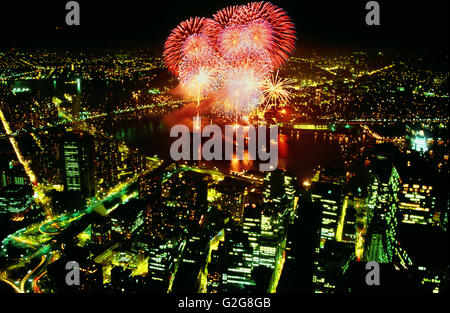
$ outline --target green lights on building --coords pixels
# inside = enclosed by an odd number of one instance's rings
[[[161,94],[161,91],[157,88],[152,88],[154,89],[149,89],[148,92],[150,94],[156,95],[157,94]]]
[[[13,88],[12,91],[14,93],[21,93],[30,91],[30,89],[28,88]]]

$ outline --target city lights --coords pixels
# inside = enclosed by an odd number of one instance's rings
[[[381,294],[404,293],[427,294],[448,292],[449,269],[448,218],[450,212],[449,179],[448,51],[443,48],[443,30],[432,25],[441,21],[425,15],[413,23],[403,23],[404,7],[381,3],[382,16],[390,8],[394,23],[381,18],[382,36],[378,25],[368,25],[360,31],[346,32],[364,24],[364,6],[344,1],[329,6],[314,2],[180,2],[145,2],[108,8],[111,19],[103,17],[103,6],[95,1],[88,6],[82,3],[80,25],[47,27],[58,17],[42,24],[1,8],[0,83],[0,293],[142,294],[153,309],[153,297],[182,309],[206,310],[268,308],[284,312],[277,306],[289,298],[298,305],[302,294]],[[40,17],[41,7],[57,17],[60,12],[41,0],[32,11],[27,4],[20,9]],[[272,302],[273,293],[288,295]],[[398,32],[398,24],[409,26]]]

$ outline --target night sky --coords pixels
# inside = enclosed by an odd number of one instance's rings
[[[0,48],[54,48],[71,49],[91,47],[134,48],[162,45],[169,32],[180,22],[192,16],[201,16],[210,17],[218,10],[231,4],[244,4],[249,1],[197,0],[181,1],[159,0],[138,1],[134,0],[118,1],[90,0],[79,0],[81,11],[81,26],[66,26],[65,21],[65,8],[66,0],[58,1],[15,1],[11,4],[0,1]],[[326,1],[322,0],[273,0],[272,3],[285,9],[296,24],[299,39],[298,49],[326,49],[342,47],[384,49],[414,51],[439,52],[448,51],[448,1],[427,0],[419,2],[402,0],[396,1],[380,0],[381,14],[381,26],[366,26],[365,21],[367,0]]]

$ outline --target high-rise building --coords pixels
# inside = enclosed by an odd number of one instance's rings
[[[179,249],[182,241],[175,237],[173,238],[164,239],[158,238],[154,239],[148,246],[148,252],[149,256],[148,265],[149,278],[154,282],[153,285],[158,286],[162,292],[167,292],[170,288],[175,275],[175,268],[176,262],[179,257]]]
[[[225,236],[226,239],[223,243],[221,242],[218,250],[220,254],[221,249],[224,249],[225,270],[222,275],[222,291],[227,291],[232,292],[248,290],[253,287],[255,283],[252,278],[252,271],[254,267],[254,252],[255,248],[252,246],[252,242],[238,229],[229,227],[226,229]]]
[[[399,222],[409,224],[414,224],[440,226],[441,220],[441,213],[443,208],[439,208],[434,185],[431,177],[432,169],[427,172],[422,169],[419,173],[417,168],[426,169],[427,165],[424,161],[407,158],[409,159],[397,162],[396,168],[399,176],[398,179],[400,186],[398,193],[398,213]]]
[[[379,217],[381,216],[377,215],[371,220],[370,226],[367,232],[365,237],[364,260],[365,262],[375,261],[378,263],[388,263],[390,260],[388,252],[388,241],[386,233],[387,226],[384,220]]]
[[[322,209],[322,224],[320,234],[320,248],[323,248],[325,241],[330,240],[335,240],[341,203],[341,189],[342,189],[339,185],[328,183],[316,182],[318,183],[313,183],[311,190],[311,198],[312,202],[320,202]]]
[[[239,180],[233,179],[230,177],[225,177],[224,179],[208,188],[208,201],[216,206],[228,216],[232,219],[241,224],[243,220],[244,205],[244,201],[245,197],[248,193],[249,184],[245,182]]]
[[[207,202],[208,186],[210,179],[210,175],[191,171],[184,170],[184,169],[176,166],[173,170],[169,170],[166,175],[167,179],[166,178],[162,184],[161,202],[164,206],[168,207],[172,210],[176,211],[177,218],[181,220],[190,220],[194,222],[199,223],[206,212],[207,208]]]
[[[74,191],[79,192],[81,196],[85,199],[95,196],[95,187],[93,165],[94,143],[92,136],[81,133],[74,132],[70,133],[66,133],[63,137],[61,145],[61,155],[63,163],[64,189],[66,191]]]
[[[118,182],[118,147],[117,143],[113,140],[108,138],[95,138],[95,146],[94,161],[93,159],[96,181],[97,185],[96,188],[96,192],[101,192],[105,193]]]
[[[206,267],[209,249],[209,238],[204,236],[201,230],[195,231],[190,230],[190,234],[186,237],[184,248],[180,257],[177,271],[173,285],[173,292],[195,292],[199,291],[201,272],[205,265]]]
[[[112,226],[112,230],[115,234],[119,234],[119,237],[130,238],[132,234],[137,233],[140,229],[144,222],[144,215],[145,203],[141,200],[135,199],[131,199],[131,200],[123,204],[116,209],[110,214]]]
[[[342,194],[342,186],[333,182],[323,182],[319,181],[313,183],[311,187],[311,202],[320,204],[321,216],[320,237],[318,245],[315,249],[313,272],[313,289],[315,293],[332,292],[335,287],[335,281],[330,276],[330,268],[326,265],[330,262],[334,262],[335,243],[337,235],[339,218],[341,212]]]
[[[406,155],[398,155],[397,157],[378,155],[378,168],[374,162],[372,182],[369,187],[369,194],[367,200],[367,230],[365,237],[364,258],[368,261],[376,261],[380,263],[391,263],[395,269],[402,270],[406,272],[417,289],[422,289],[431,292],[438,292],[441,287],[441,282],[445,274],[445,267],[448,262],[448,255],[442,247],[449,245],[441,225],[439,202],[434,192],[435,186],[432,186],[432,179],[427,179],[433,171],[425,165],[425,160]],[[416,162],[422,163],[418,166]]]
[[[11,185],[4,188],[0,192],[0,213],[20,213],[30,208],[34,205],[33,192],[31,187],[26,185]]]
[[[1,172],[0,175],[0,188],[5,187],[9,185],[24,185],[29,183],[29,179],[22,165],[17,161],[12,161],[12,159],[9,163],[9,167]]]
[[[277,292],[297,292],[310,293],[313,289],[313,271],[316,269],[314,263],[317,258],[315,251],[319,244],[321,223],[321,204],[317,202],[314,203],[306,201],[301,201],[300,206],[293,223],[289,225],[287,234],[286,253],[285,261],[278,286]]]

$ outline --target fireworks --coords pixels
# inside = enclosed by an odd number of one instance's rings
[[[290,54],[294,50],[296,37],[294,25],[284,10],[268,2],[254,2],[246,5],[227,7],[214,14],[212,19],[206,18],[191,18],[183,22],[174,29],[165,43],[164,60],[170,71],[176,75],[182,85],[190,96],[196,96],[199,105],[199,98],[208,96],[214,93],[217,100],[216,106],[225,114],[233,113],[237,121],[239,115],[248,114],[256,110],[263,103],[273,105],[279,102],[288,100],[289,92],[285,89],[287,81],[279,80],[278,76],[270,78],[271,73],[285,63]]]
[[[219,98],[220,107],[225,115],[234,115],[237,121],[239,116],[253,112],[257,109],[262,100],[262,88],[263,75],[257,70],[247,66],[234,68],[227,72],[227,76],[225,78],[224,84],[220,91]]]
[[[181,84],[184,88],[188,96],[194,98],[199,98],[207,96],[211,92],[215,90],[221,86],[221,79],[223,71],[220,65],[213,64],[209,63],[202,63],[200,62],[196,64],[192,62],[182,62],[180,65],[180,70],[179,79]]]
[[[202,34],[208,19],[196,17],[195,18],[191,18],[181,23],[172,31],[165,44],[164,51],[164,60],[170,71],[171,71],[176,75],[178,75],[179,66],[183,59],[183,58],[194,59],[201,59],[206,57],[203,48],[208,47],[208,37]]]
[[[215,53],[214,49],[210,45],[208,39],[205,35],[197,34],[193,34],[187,38],[182,46],[182,57],[183,61],[197,62],[202,64],[209,61],[208,60],[211,56],[211,55]]]
[[[211,20],[203,18],[195,17],[182,22],[178,27],[174,29],[165,43],[164,58],[166,64],[169,68],[178,78],[181,84],[187,92],[189,96],[197,97],[198,105],[201,97],[206,95],[213,90],[219,85],[220,72],[222,63],[212,45],[208,36],[205,31]]]
[[[265,46],[271,57],[273,66],[277,68],[284,64],[295,47],[295,42],[296,38],[295,33],[295,27],[291,20],[284,10],[268,2],[253,2],[243,7],[235,17],[235,19],[239,20],[248,24],[255,20],[261,20],[268,24],[272,31],[271,36],[272,45]]]
[[[278,71],[275,75],[271,75],[270,77],[265,79],[263,83],[263,93],[265,105],[264,107],[264,111],[268,110],[270,107],[275,106],[279,104],[284,104],[291,98],[291,94],[289,89],[293,89],[292,84],[294,81],[290,79],[286,79],[278,77]]]

